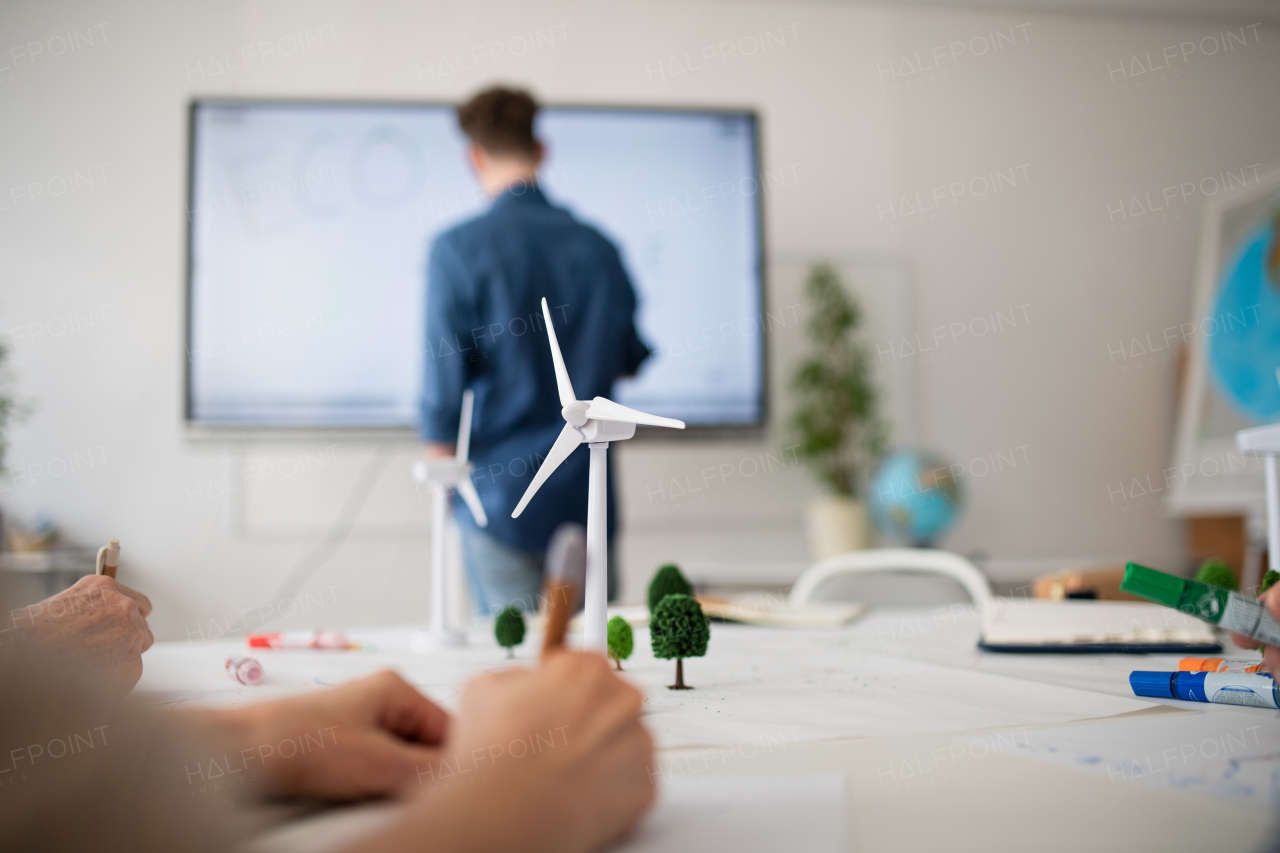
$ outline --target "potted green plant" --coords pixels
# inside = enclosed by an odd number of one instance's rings
[[[835,269],[827,263],[813,266],[804,287],[810,311],[806,332],[812,349],[796,369],[790,386],[798,403],[791,422],[800,444],[797,450],[831,492],[810,504],[808,515],[810,545],[815,559],[867,547],[869,535],[865,505],[860,498],[868,474],[883,452],[887,431],[877,412],[879,398],[871,379],[870,361],[865,345],[855,336],[863,318],[858,301],[846,291]]]
[[[6,473],[5,459],[8,448],[8,428],[26,413],[12,391],[12,377],[7,366],[10,350],[8,345],[0,343],[0,474]],[[8,549],[2,508],[0,510],[0,551]]]

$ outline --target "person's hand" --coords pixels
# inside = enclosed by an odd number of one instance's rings
[[[153,607],[146,596],[106,575],[90,575],[82,578],[69,589],[37,603],[10,613],[10,627],[20,639],[58,663],[93,674],[113,697],[119,698],[132,690],[143,673],[142,655],[153,643],[154,639],[146,620]]]
[[[418,780],[419,769],[427,773],[440,754],[440,746],[452,725],[448,714],[392,671],[384,671],[340,686],[295,697],[230,708],[188,711],[204,731],[213,737],[235,764],[264,774],[267,793],[283,796],[309,796],[340,801],[393,794]]]
[[[456,444],[449,442],[426,441],[424,445],[424,454],[428,459],[451,458],[456,455]]]
[[[355,850],[389,851],[419,849],[427,837],[434,851],[509,851],[577,853],[595,849],[630,832],[653,800],[655,791],[650,774],[654,741],[640,722],[641,693],[614,675],[606,659],[594,653],[558,652],[536,670],[509,670],[476,678],[464,689],[460,712],[436,771],[423,775],[423,797],[398,824],[358,844]]]
[[[528,851],[588,851],[628,834],[653,801],[655,791],[649,771],[653,763],[653,739],[641,722],[642,695],[638,690],[615,675],[605,657],[594,653],[558,652],[534,671],[511,670],[474,679],[462,695],[457,733],[447,744],[448,760],[474,764],[491,775],[491,784],[477,783],[474,795],[499,805],[506,820],[494,821],[506,835],[504,849],[521,848]]]
[[[1280,584],[1277,584],[1258,598],[1259,602],[1264,604],[1271,616],[1280,621]],[[1266,644],[1263,648],[1265,664],[1268,672],[1280,675],[1280,648]],[[1259,644],[1258,640],[1233,632],[1231,636],[1233,642],[1241,648],[1250,649],[1256,648]]]

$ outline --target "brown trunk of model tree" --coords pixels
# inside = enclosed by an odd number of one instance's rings
[[[692,688],[684,683],[683,678],[683,667],[682,669],[683,658],[677,658],[676,677],[676,683],[670,686],[670,689],[680,690]]]
[[[620,664],[620,659],[615,659],[615,664],[617,672],[618,671],[622,671],[621,662]]]

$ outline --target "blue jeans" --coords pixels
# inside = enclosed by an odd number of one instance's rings
[[[545,553],[525,551],[505,544],[481,530],[468,524],[458,524],[462,554],[477,613],[484,615],[496,614],[508,606],[513,606],[524,612],[536,612],[539,608]],[[613,602],[616,592],[615,571],[612,545],[610,545],[607,574],[608,599]]]

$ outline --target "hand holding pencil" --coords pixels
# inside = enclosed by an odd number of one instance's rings
[[[105,683],[105,691],[115,697],[126,695],[141,677],[143,667],[141,655],[155,642],[146,618],[153,608],[148,597],[116,580],[120,549],[118,540],[114,539],[98,552],[97,573],[83,577],[72,587],[42,601],[11,613],[10,620],[19,640],[38,652],[47,655],[58,666],[80,671]]]
[[[420,838],[427,828],[437,846],[450,847],[451,840],[466,848],[577,851],[595,850],[628,833],[653,801],[653,739],[641,722],[642,697],[638,690],[615,675],[603,655],[564,649],[568,621],[579,603],[585,570],[585,535],[580,526],[564,526],[553,537],[548,550],[544,589],[545,629],[540,663],[535,669],[515,668],[476,677],[464,689],[455,726],[443,751],[448,774],[475,771],[479,785],[446,787],[423,800],[424,810],[391,831],[385,841]],[[505,804],[503,820],[489,818],[494,803]],[[379,849],[377,840],[361,849]]]

